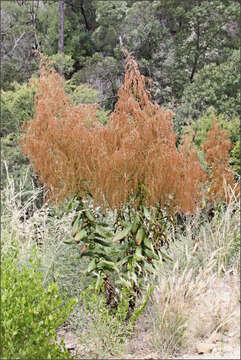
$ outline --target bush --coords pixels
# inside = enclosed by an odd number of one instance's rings
[[[233,147],[230,154],[231,154],[229,163],[232,165],[235,171],[240,174],[240,155],[239,151],[240,137],[240,121],[238,116],[233,116],[233,118],[229,119],[222,114],[217,115],[217,113],[214,108],[209,108],[206,113],[205,113],[196,121],[192,123],[191,127],[195,133],[194,140],[195,145],[200,149],[206,140],[208,132],[211,128],[213,119],[216,118],[217,122],[222,129],[229,131],[230,135],[230,139]]]
[[[75,299],[68,300],[64,302],[59,293],[58,285],[54,282],[50,283],[46,291],[42,285],[42,275],[39,271],[39,265],[31,259],[29,268],[25,265],[20,268],[13,261],[13,257],[9,252],[3,256],[2,263],[1,283],[2,287],[2,318],[1,325],[2,347],[2,357],[8,359],[61,359],[71,359],[70,355],[64,346],[63,342],[59,345],[56,340],[56,331],[58,327],[62,325],[71,313],[76,303]]]
[[[13,90],[2,91],[1,104],[2,128],[2,134],[6,135],[10,133],[15,133],[20,134],[21,126],[24,122],[29,121],[33,117],[34,113],[34,97],[35,89],[27,83],[19,84],[15,82],[13,85]]]
[[[53,66],[57,72],[61,73],[65,76],[69,76],[73,71],[74,69],[73,64],[74,66],[74,61],[70,55],[68,55],[59,53],[51,56],[50,55],[50,60],[54,61]]]
[[[144,311],[150,296],[155,287],[150,287],[143,300],[145,301],[139,303],[134,312],[130,317],[128,323],[127,321],[129,309],[129,301],[130,293],[129,289],[122,287],[120,295],[120,300],[117,306],[111,309],[106,306],[106,300],[104,282],[105,282],[102,277],[97,287],[95,282],[91,283],[81,294],[81,298],[85,311],[88,315],[87,328],[87,336],[88,340],[101,355],[112,354],[112,355],[116,354],[121,347],[125,344],[127,339],[133,332],[136,321]]]

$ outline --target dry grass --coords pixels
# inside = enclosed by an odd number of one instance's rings
[[[234,346],[238,346],[240,339],[240,311],[239,304],[240,300],[239,261],[239,201],[234,197],[225,210],[218,212],[210,223],[206,221],[200,225],[201,221],[200,214],[190,220],[184,234],[175,235],[176,239],[170,247],[169,253],[174,260],[173,264],[169,263],[160,264],[157,274],[156,283],[156,288],[146,314],[140,320],[136,331],[136,335],[131,341],[127,350],[133,358],[142,358],[150,354],[154,358],[167,358],[180,355],[186,352],[195,351],[196,344],[202,341],[206,341],[216,334],[224,345],[229,336]]]

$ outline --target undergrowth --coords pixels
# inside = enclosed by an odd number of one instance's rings
[[[69,297],[77,296],[79,301],[73,312],[65,322],[73,332],[79,335],[81,345],[88,337],[88,346],[80,355],[84,357],[95,354],[99,356],[110,357],[116,355],[125,357],[138,345],[138,335],[146,345],[146,350],[166,358],[183,351],[192,344],[211,335],[215,332],[225,334],[232,328],[237,330],[235,335],[238,340],[237,308],[239,297],[239,254],[240,240],[239,217],[239,202],[234,194],[228,205],[219,207],[210,221],[203,211],[186,219],[183,227],[169,228],[167,236],[169,244],[168,254],[173,261],[160,261],[155,273],[147,281],[156,286],[143,313],[128,335],[126,325],[107,313],[98,294],[88,303],[95,310],[91,316],[80,296],[84,288],[82,273],[87,265],[83,257],[80,261],[78,244],[65,244],[71,237],[71,222],[74,216],[74,212],[65,213],[64,205],[58,208],[47,203],[40,209],[35,208],[31,217],[24,216],[28,207],[32,208],[38,193],[36,189],[28,190],[28,201],[23,204],[20,200],[24,193],[24,178],[20,179],[16,188],[20,189],[17,193],[14,179],[8,177],[8,184],[2,194],[2,258],[11,249],[17,249],[17,261],[19,266],[30,265],[33,248],[37,247],[36,258],[40,262],[39,269],[42,274],[42,284],[46,290],[52,281],[58,284],[60,294],[67,293]],[[232,284],[232,295],[224,307],[218,290],[222,280]],[[98,304],[90,303],[98,299]]]

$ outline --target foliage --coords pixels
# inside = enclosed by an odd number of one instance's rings
[[[13,133],[20,135],[21,129],[22,124],[28,121],[33,118],[34,112],[34,101],[35,89],[26,83],[20,84],[15,82],[12,85],[12,90],[2,91],[1,100],[1,105],[2,135]]]
[[[240,167],[240,157],[238,148],[240,140],[240,121],[238,116],[234,116],[230,119],[223,115],[222,114],[218,115],[214,108],[209,108],[206,113],[205,113],[196,121],[192,121],[191,127],[194,132],[194,136],[193,140],[196,146],[201,150],[202,146],[206,140],[208,132],[211,128],[214,117],[219,125],[223,130],[229,131],[230,139],[232,143],[230,161],[230,165],[233,165],[236,172]]]
[[[239,50],[234,50],[231,56],[227,60],[227,61],[221,64],[210,64],[205,66],[195,75],[192,83],[185,88],[182,98],[182,105],[177,109],[176,120],[177,122],[181,122],[196,119],[211,106],[216,110],[218,115],[222,114],[231,119],[234,116],[240,113],[240,92],[239,85],[240,81],[239,77],[240,57]]]
[[[238,35],[239,7],[237,3],[217,0],[213,1],[207,1],[165,0],[163,1],[136,1],[129,7],[125,17],[119,29],[119,33],[122,37],[124,47],[134,54],[140,65],[142,72],[153,79],[153,94],[159,105],[166,104],[172,101],[179,102],[185,88],[192,81],[195,74],[207,64],[212,63],[222,63],[226,61],[231,51],[239,48]]]
[[[3,254],[2,263],[1,281],[2,291],[2,319],[1,323],[2,353],[3,358],[15,358],[24,359],[28,358],[35,359],[54,359],[59,358],[70,359],[70,355],[64,346],[63,341],[59,346],[56,339],[56,330],[68,318],[76,304],[76,299],[64,301],[59,294],[58,284],[54,283],[50,283],[46,291],[42,285],[42,275],[39,271],[39,265],[32,260],[29,267],[25,265],[21,268],[18,267],[11,252]]]
[[[96,53],[91,57],[82,58],[82,69],[74,75],[75,79],[82,84],[82,82],[90,84],[94,88],[98,90],[99,96],[99,101],[104,108],[113,110],[115,104],[117,100],[117,92],[120,85],[120,80],[122,77],[123,67],[119,60],[114,57],[110,56],[105,56],[101,53]]]
[[[132,210],[132,203],[116,214],[106,214],[100,211],[90,210],[90,204],[81,201],[77,199],[73,199],[68,206],[68,208],[75,208],[76,214],[73,219],[72,224],[72,234],[76,243],[81,246],[80,253],[80,258],[88,257],[88,265],[84,273],[88,278],[95,279],[96,287],[103,280],[107,306],[116,307],[120,300],[120,293],[121,289],[126,288],[129,292],[128,318],[130,317],[135,308],[137,300],[137,296],[146,286],[143,279],[146,274],[154,273],[155,269],[155,262],[161,259],[168,260],[172,259],[161,250],[161,246],[168,245],[165,239],[167,220],[163,219],[163,213],[158,209],[151,215],[147,208],[141,206],[138,211]]]
[[[2,151],[2,186],[4,186],[6,181],[6,170],[3,162],[8,162],[8,171],[14,174],[17,180],[21,174],[24,174],[29,166],[29,162],[28,159],[24,158],[18,145],[18,143],[21,131],[21,127],[23,123],[28,121],[34,117],[34,99],[35,89],[26,83],[20,84],[14,82],[12,85],[12,89],[7,91],[2,90],[1,99],[1,115],[2,125],[1,129]]]
[[[87,84],[82,84],[84,83],[77,85],[72,79],[67,81],[66,81],[64,85],[65,90],[70,97],[72,103],[76,105],[81,104],[96,104],[98,101],[98,92]]]
[[[81,294],[81,300],[83,303],[85,310],[89,316],[87,335],[88,339],[95,343],[95,349],[99,352],[110,354],[109,353],[113,354],[119,345],[124,344],[126,341],[128,336],[133,333],[135,323],[144,311],[153,288],[150,288],[146,295],[143,303],[139,303],[127,324],[126,320],[128,316],[129,304],[130,290],[124,287],[121,289],[120,300],[116,308],[109,309],[111,308],[106,307],[106,303],[104,279],[102,277],[99,283],[96,287],[96,283],[89,285]]]
[[[1,11],[1,37],[3,44],[1,48],[2,64],[2,86],[4,90],[8,90],[12,89],[12,83],[15,81],[20,82],[27,81],[38,66],[38,60],[34,55],[32,48],[34,46],[36,39],[35,34],[36,36],[34,25],[31,21],[27,7],[21,6],[15,1],[7,1],[2,4]]]
[[[73,69],[74,61],[71,56],[72,55],[61,54],[63,53],[57,53],[59,54],[55,54],[49,57],[50,61],[53,61],[53,65],[56,71],[60,73],[62,75],[66,77],[67,77],[73,72],[74,68]]]
[[[236,172],[240,175],[240,140],[238,140],[235,145],[231,152],[231,164]]]
[[[76,67],[80,56],[91,56],[95,49],[95,45],[91,39],[91,35],[95,27],[95,14],[92,1],[88,1],[84,0],[80,2],[75,0],[66,0],[65,3],[64,32],[64,54],[72,57],[74,61],[74,67]],[[58,47],[58,3],[49,1],[44,3],[40,14],[39,15],[38,29],[41,43],[41,51],[48,55],[53,55],[57,53]]]

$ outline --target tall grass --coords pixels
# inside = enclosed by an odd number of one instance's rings
[[[147,347],[151,352],[155,351],[156,356],[165,358],[179,354],[184,351],[190,350],[194,351],[197,343],[208,339],[214,334],[226,335],[230,332],[234,337],[237,344],[239,343],[239,333],[240,329],[239,316],[239,304],[240,296],[239,289],[240,257],[240,233],[239,202],[235,195],[227,206],[220,207],[215,213],[211,221],[201,213],[197,214],[186,222],[185,230],[181,229],[169,233],[170,247],[168,253],[172,258],[174,262],[160,263],[155,277],[153,281],[157,285],[145,318],[140,320],[141,325],[146,320],[146,328],[148,328]],[[145,339],[145,332],[140,335]],[[134,340],[138,342],[138,337]]]

